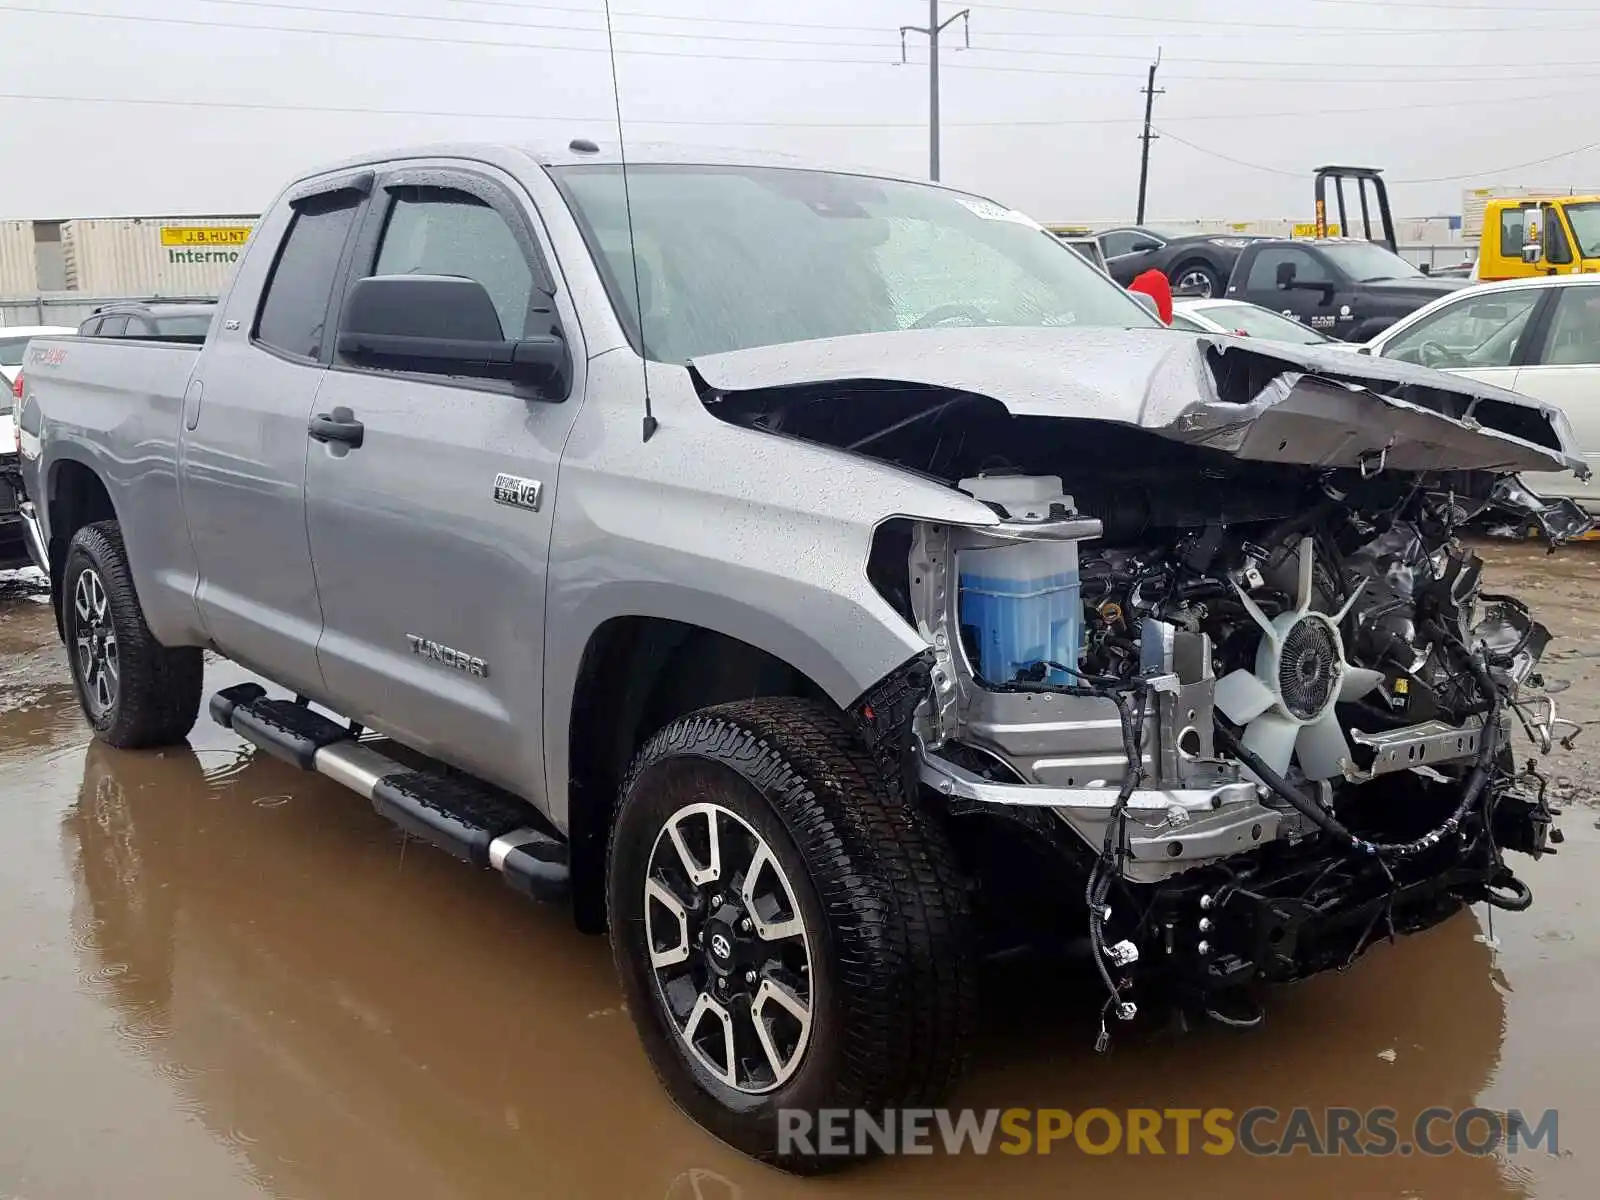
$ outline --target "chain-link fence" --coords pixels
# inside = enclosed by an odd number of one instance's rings
[[[59,292],[12,298],[0,298],[0,327],[37,326],[76,327],[98,307],[110,303],[163,303],[215,301],[217,296],[88,296],[78,292]]]
[[[1434,271],[1443,268],[1454,267],[1474,262],[1478,256],[1476,243],[1455,242],[1436,244],[1402,244],[1399,248],[1400,255],[1414,265]]]

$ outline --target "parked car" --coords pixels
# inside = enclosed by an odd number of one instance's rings
[[[1252,303],[1225,299],[1177,299],[1174,303],[1173,327],[1193,332],[1222,333],[1256,337],[1295,344],[1312,345],[1338,344],[1334,340],[1294,319]]]
[[[158,340],[203,341],[217,307],[212,302],[157,302],[127,301],[101,306],[88,318],[81,323],[77,332],[82,336],[139,338]]]
[[[1600,275],[1560,275],[1481,284],[1439,299],[1398,322],[1358,350],[1379,357],[1424,365],[1516,391],[1560,407],[1570,421],[1580,454],[1593,466],[1600,466]],[[1600,513],[1600,483],[1565,472],[1523,474],[1522,481],[1540,495],[1574,498],[1591,510]]]
[[[1330,238],[1319,240],[1263,239],[1252,243],[1240,253],[1225,293],[1228,298],[1248,301],[1293,317],[1312,328],[1343,341],[1366,342],[1403,316],[1437,298],[1469,285],[1467,280],[1437,278],[1426,275],[1381,243]]]
[[[4,379],[5,391],[1,399],[8,398],[11,388],[22,365],[27,344],[35,337],[68,335],[74,332],[73,328],[60,326],[0,326],[0,378]],[[10,439],[0,438],[0,446]]]
[[[1529,701],[1548,634],[1511,599],[1477,615],[1478,562],[1469,546],[1436,536],[1459,512],[1508,503],[1503,475],[1580,464],[1560,410],[1467,378],[1351,356],[1331,389],[1317,347],[1197,337],[1163,328],[1124,290],[1004,205],[933,184],[680,150],[630,158],[580,141],[556,150],[469,144],[352,160],[295,181],[256,226],[203,346],[48,338],[31,348],[21,412],[30,545],[48,571],[74,685],[94,736],[119,748],[180,744],[198,718],[206,649],[264,675],[211,696],[210,717],[267,753],[348,786],[401,828],[605,930],[644,1051],[678,1105],[730,1145],[797,1171],[837,1165],[787,1114],[936,1106],[955,1080],[973,1029],[979,956],[1074,931],[1088,935],[1108,1022],[1130,1021],[1156,993],[1247,1020],[1256,987],[1344,967],[1374,943],[1432,926],[1473,901],[1522,909],[1531,897],[1502,856],[1544,853],[1553,813],[1510,760],[1505,705]],[[1406,389],[1426,391],[1444,410],[1419,421]]]
[[[1220,296],[1241,250],[1259,238],[1238,236],[1170,234],[1145,226],[1131,226],[1105,231],[1097,235],[1112,278],[1125,287],[1146,270],[1157,269],[1167,275],[1175,290],[1199,297]]]

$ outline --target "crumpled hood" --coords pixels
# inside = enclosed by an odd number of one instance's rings
[[[723,393],[857,381],[899,382],[992,397],[1014,415],[1099,420],[1136,426],[1182,442],[1214,448],[1244,459],[1333,467],[1384,466],[1406,470],[1561,471],[1588,476],[1565,414],[1557,407],[1504,389],[1401,362],[1364,357],[1322,348],[1157,329],[981,327],[862,334],[699,356],[689,364],[706,386]]]

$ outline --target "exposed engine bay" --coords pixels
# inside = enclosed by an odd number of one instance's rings
[[[1561,435],[1507,404],[1504,432],[1467,443],[1476,428],[1449,396],[1399,409],[1420,431],[1412,443],[1367,427],[1375,413],[1302,411],[1310,376],[1258,370],[1248,394],[1284,400],[1266,447],[1259,427],[1215,419],[1212,401],[1154,432],[1125,422],[1023,414],[987,396],[877,381],[708,395],[707,406],[725,420],[878,458],[937,478],[989,504],[1000,523],[974,528],[895,519],[881,525],[868,571],[878,589],[925,637],[931,652],[906,675],[921,702],[908,720],[916,774],[956,821],[1009,824],[1017,838],[974,836],[993,860],[974,872],[996,908],[1029,906],[1062,885],[1061,862],[1075,866],[1074,921],[1086,919],[1112,1016],[1133,1016],[1132,983],[1150,969],[1194,996],[1233,996],[1242,984],[1290,980],[1349,963],[1378,939],[1428,927],[1475,900],[1521,910],[1533,895],[1504,862],[1506,850],[1540,856],[1559,840],[1541,776],[1512,760],[1516,724],[1546,750],[1567,731],[1536,668],[1550,636],[1517,597],[1483,591],[1482,564],[1461,533],[1490,514],[1559,541],[1589,524],[1570,504],[1548,504],[1520,487],[1495,456],[1533,460]],[[1044,891],[1027,892],[1015,846],[1047,846]],[[1296,460],[1291,441],[1302,432],[1313,447]],[[1449,420],[1449,437],[1436,439],[1426,421]]]

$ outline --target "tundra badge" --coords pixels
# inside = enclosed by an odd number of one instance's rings
[[[505,473],[501,473],[496,476],[494,484],[494,499],[496,503],[538,511],[542,494],[542,482]]]
[[[405,634],[405,638],[414,654],[481,678],[486,678],[489,674],[487,663],[481,658],[467,654],[454,648],[411,634]]]

